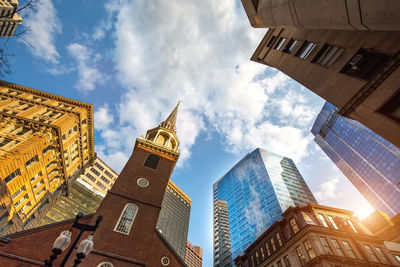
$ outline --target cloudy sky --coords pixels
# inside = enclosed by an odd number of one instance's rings
[[[171,179],[192,198],[192,205],[189,241],[202,247],[205,255],[204,266],[212,266],[212,184],[248,152],[260,147],[293,158],[319,203],[354,210],[362,217],[372,210],[369,205],[315,144],[310,129],[324,101],[277,70],[249,61],[250,57],[266,31],[265,29],[252,29],[239,0],[111,0],[107,1],[83,0],[42,0],[38,10],[25,19],[24,23],[31,28],[28,44],[18,39],[9,40],[6,45],[10,54],[13,72],[5,80],[94,104],[95,116],[95,142],[97,154],[117,171],[121,170],[131,153],[135,139],[164,120],[179,100],[183,101],[180,108],[177,124],[181,155],[179,163]]]

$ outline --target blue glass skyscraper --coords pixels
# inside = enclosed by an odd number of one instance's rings
[[[226,202],[227,208],[230,240],[232,260],[241,253],[261,234],[276,221],[281,218],[281,214],[290,206],[300,205],[317,202],[294,163],[291,159],[272,153],[263,149],[257,148],[242,159],[220,179],[213,185],[214,201],[214,210],[216,210],[216,203],[220,203],[221,200]],[[218,263],[220,258],[226,258],[220,253],[222,249],[220,240],[219,232],[224,232],[219,230],[220,225],[216,223],[217,219],[214,213],[214,266],[232,266]]]
[[[316,120],[311,131],[315,136],[315,141],[321,148],[343,173],[369,202],[375,209],[383,211],[392,217],[400,212],[400,149],[358,122],[341,116],[337,114],[337,108],[330,103],[326,102]]]

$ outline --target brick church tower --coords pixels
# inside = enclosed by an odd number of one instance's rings
[[[133,152],[114,185],[102,202],[95,214],[84,217],[86,221],[93,225],[98,215],[103,215],[103,220],[95,233],[94,240],[94,250],[82,262],[80,266],[116,267],[133,266],[186,266],[182,260],[157,230],[156,225],[167,184],[179,156],[178,150],[179,141],[176,135],[176,120],[179,102],[168,118],[157,127],[147,131],[147,135],[136,140]],[[25,266],[10,258],[23,258],[33,265],[27,266],[44,266],[33,264],[44,260],[50,254],[52,243],[61,231],[66,229],[72,222],[61,222],[55,224],[10,235],[0,239],[0,266],[6,263],[10,266]],[[33,248],[34,244],[41,244],[41,250],[45,253],[32,249],[20,249],[26,246]],[[66,266],[72,266],[75,257],[71,257]],[[77,235],[73,231],[72,239]],[[54,263],[58,265],[58,260]]]

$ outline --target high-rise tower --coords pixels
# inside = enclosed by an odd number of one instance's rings
[[[227,202],[222,200],[214,201],[213,214],[213,220],[214,224],[213,231],[214,246],[213,250],[214,254],[214,266],[231,266],[232,262],[231,242],[229,228],[229,220],[228,213]]]
[[[301,205],[317,202],[294,163],[291,159],[270,152],[263,149],[257,148],[242,159],[220,179],[214,185],[214,233],[223,232],[222,228],[223,224],[215,219],[220,205],[223,210],[227,210],[229,222],[229,229],[231,245],[231,252],[227,251],[221,252],[220,242],[218,239],[220,235],[214,235],[214,257],[218,251],[221,259],[225,258],[225,254],[232,254],[230,265],[235,257],[241,253],[262,233],[277,220],[281,218],[281,214],[290,206]],[[227,209],[221,206],[225,202],[217,202],[220,200],[226,201]],[[229,265],[215,264],[215,266],[232,266]]]
[[[400,149],[366,127],[360,123],[351,119],[342,117],[338,113],[338,109],[330,103],[326,102],[318,116],[313,126],[311,131],[315,136],[315,141],[328,156],[368,201],[375,209],[383,211],[392,217],[400,213]]]
[[[187,238],[189,225],[191,204],[191,198],[184,193],[176,184],[169,180],[165,193],[157,223],[157,227],[163,235],[180,256],[180,257],[185,260]]]

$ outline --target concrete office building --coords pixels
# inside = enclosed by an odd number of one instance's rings
[[[396,146],[400,147],[400,88],[400,55],[399,51],[400,33],[400,1],[396,0],[374,1],[370,0],[364,1],[287,0],[283,1],[267,0],[242,0],[243,5],[252,26],[259,28],[268,28],[268,31],[251,58],[253,61],[276,68],[339,108],[339,115],[351,118],[360,122]]]

